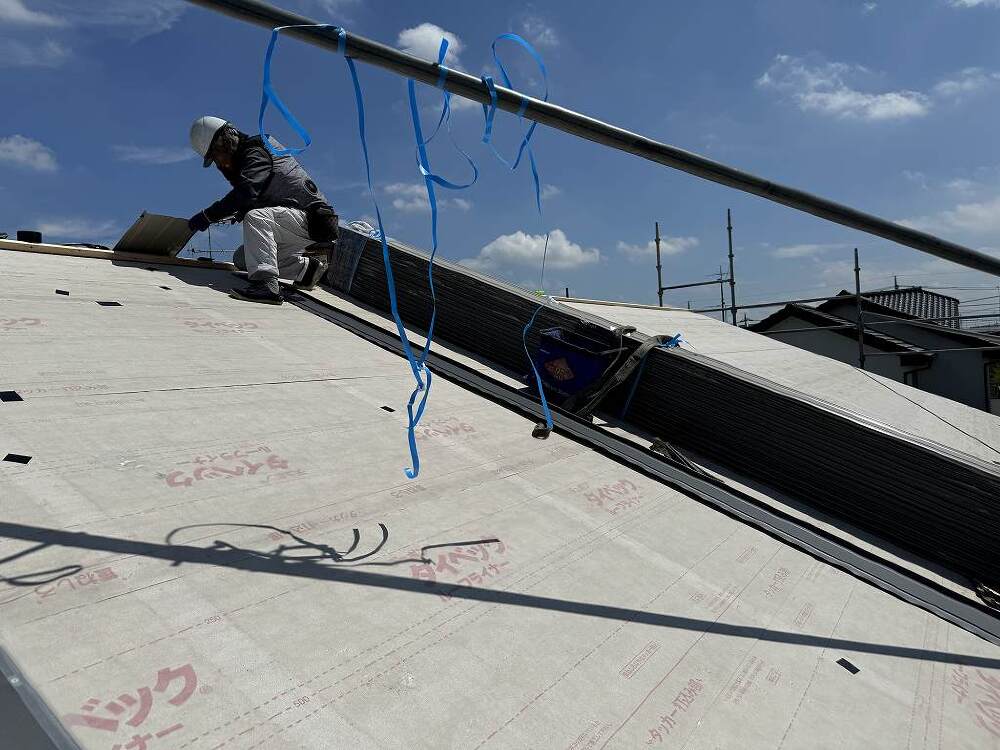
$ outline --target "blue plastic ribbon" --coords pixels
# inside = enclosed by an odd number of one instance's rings
[[[530,143],[537,124],[533,122],[524,134],[513,163],[509,161],[500,154],[492,143],[493,126],[497,107],[497,93],[495,84],[491,76],[483,76],[483,80],[490,97],[490,105],[483,105],[485,123],[482,141],[489,145],[495,156],[512,171],[517,169],[525,152],[527,152],[531,170],[538,214],[542,216],[540,180],[536,163]],[[496,37],[491,46],[494,59],[505,86],[509,89],[513,88],[509,75],[497,52],[497,43],[502,40],[511,40],[522,46],[533,58],[537,64],[542,75],[544,90],[543,101],[547,101],[549,96],[547,70],[539,53],[525,40],[517,34],[506,33]],[[528,349],[527,336],[544,305],[539,305],[522,332],[522,343],[534,376],[547,428],[551,430],[554,425],[543,387],[540,375]],[[519,123],[523,123],[523,118],[528,102],[523,96],[517,115]],[[544,264],[545,258],[543,253],[542,276],[544,280]],[[546,235],[546,251],[548,242],[548,235]]]
[[[346,55],[346,31],[339,29],[339,49],[345,52],[345,57],[353,83],[357,108],[359,133],[365,165],[367,182],[378,224],[391,311],[392,316],[396,324],[402,347],[411,368],[416,384],[407,404],[408,424],[408,442],[413,466],[404,470],[407,477],[413,479],[419,475],[419,455],[416,444],[415,430],[424,412],[431,387],[432,375],[423,360],[426,356],[426,351],[421,360],[415,357],[409,343],[404,326],[398,311],[396,288],[387,240],[371,174],[371,162],[367,146],[364,104],[361,86],[353,59]],[[417,402],[417,395],[422,392],[421,398]],[[426,375],[426,384],[424,380],[422,375]],[[428,337],[428,348],[431,341]],[[417,404],[415,412],[413,404]]]
[[[423,177],[431,211],[431,224],[432,246],[428,266],[428,278],[432,307],[432,313],[425,346],[418,360],[421,365],[425,362],[431,347],[436,319],[436,296],[433,279],[433,265],[438,247],[438,206],[436,198],[435,184],[450,190],[461,190],[472,186],[478,180],[479,172],[472,158],[456,144],[451,136],[450,119],[450,94],[446,91],[442,91],[443,97],[442,111],[433,134],[425,141],[416,98],[415,83],[411,78],[408,82],[408,92],[411,116],[416,142],[417,165]],[[473,176],[469,182],[462,184],[449,181],[431,171],[427,150],[427,146],[441,129],[442,123],[446,125],[453,145],[462,154],[473,170]],[[437,64],[441,70],[437,85],[442,88],[446,73],[443,63],[449,44],[445,37],[440,44]]]
[[[284,103],[273,88],[271,78],[271,68],[273,55],[280,32],[286,29],[311,27],[330,28],[330,24],[319,24],[317,25],[295,25],[278,27],[274,28],[265,54],[263,74],[262,97],[258,121],[258,130],[262,140],[269,151],[276,156],[296,155],[302,153],[311,144],[312,140],[310,135]],[[299,136],[303,143],[303,147],[291,148],[273,148],[264,129],[264,119],[267,108],[272,102],[288,124]]]
[[[553,427],[553,421],[550,409],[545,396],[543,386],[540,375],[527,347],[527,336],[529,331],[532,327],[539,312],[543,309],[544,305],[539,305],[523,330],[522,335],[522,339],[523,347],[534,375],[537,389],[540,397],[542,409],[547,429],[551,431]]]
[[[530,145],[531,139],[537,126],[537,122],[532,122],[523,137],[513,162],[507,160],[498,152],[491,142],[494,121],[497,108],[497,93],[493,79],[485,75],[482,80],[486,86],[491,100],[490,105],[483,105],[484,116],[486,121],[484,129],[483,142],[488,144],[497,158],[513,171],[518,167],[525,152],[527,152],[534,182],[537,209],[541,214],[540,189],[537,168]],[[543,59],[533,46],[517,34],[508,33],[498,36],[491,45],[493,57],[505,86],[509,89],[513,88],[510,77],[497,52],[497,42],[504,40],[511,40],[522,46],[530,54],[537,64],[542,76],[544,90],[542,100],[547,101],[549,96],[547,72]],[[527,98],[522,97],[517,115],[519,123],[523,123],[523,118],[528,102]]]

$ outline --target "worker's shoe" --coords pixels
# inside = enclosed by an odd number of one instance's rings
[[[302,279],[293,283],[294,289],[311,290],[317,286],[327,269],[327,264],[323,261],[316,257],[307,257],[307,267]]]
[[[230,292],[230,297],[241,300],[260,303],[278,305],[282,304],[283,300],[277,279],[251,281],[249,285],[242,289],[235,289]]]

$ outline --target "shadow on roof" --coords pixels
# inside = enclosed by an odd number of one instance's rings
[[[594,603],[573,601],[515,592],[433,582],[360,570],[356,567],[321,563],[308,558],[302,559],[281,554],[244,550],[216,541],[209,547],[139,541],[12,523],[0,522],[0,537],[34,542],[36,546],[1,560],[4,564],[50,546],[72,547],[165,560],[177,566],[187,563],[219,566],[233,569],[303,578],[507,605],[677,629],[787,644],[827,648],[994,669],[1000,669],[1000,659],[949,653],[926,649],[867,642],[774,630],[750,625],[741,625]],[[0,579],[8,583],[19,581],[21,585],[38,585],[38,581],[28,584],[33,574]],[[327,545],[305,542],[308,547],[322,551]]]

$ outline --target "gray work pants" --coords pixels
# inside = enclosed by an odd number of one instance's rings
[[[313,242],[308,235],[306,213],[299,209],[284,207],[255,208],[247,213],[243,220],[243,228],[245,263],[250,279],[264,281],[275,278],[299,281],[305,274],[308,262],[302,255],[303,250]]]

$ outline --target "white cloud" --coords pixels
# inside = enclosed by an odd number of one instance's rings
[[[407,53],[436,62],[442,38],[447,39],[449,45],[444,64],[449,67],[457,68],[461,66],[458,56],[464,48],[464,44],[457,35],[429,22],[424,22],[415,27],[405,29],[400,32],[397,39],[397,46]]]
[[[869,72],[865,68],[837,62],[809,65],[802,59],[783,54],[777,56],[771,66],[756,82],[759,87],[772,89],[790,97],[801,110],[818,112],[840,118],[870,121],[901,119],[924,116],[930,111],[930,99],[923,93],[905,90],[876,93],[867,93],[851,87],[848,80]]]
[[[547,268],[568,270],[594,264],[600,260],[600,251],[595,248],[584,248],[568,239],[561,229],[554,229],[549,233],[548,248],[545,252],[545,235],[529,235],[522,231],[500,236],[482,248],[477,257],[461,260],[462,264],[477,270],[486,271],[509,267],[540,267],[544,251]]]
[[[845,247],[843,244],[807,244],[800,244],[784,246],[776,248],[768,253],[775,258],[784,259],[810,257],[815,257],[828,251]]]
[[[392,204],[395,209],[408,213],[430,212],[430,204],[424,184],[394,183],[386,186],[385,191],[388,195],[393,196]],[[471,210],[472,202],[463,198],[454,198],[442,197],[450,191],[436,190],[436,196],[439,209],[456,208],[465,211]]]
[[[316,6],[320,11],[331,14],[337,14],[341,13],[349,6],[357,4],[358,0],[311,0],[310,4]]]
[[[876,10],[878,6],[877,2],[865,2],[862,6],[862,14],[866,15],[870,14]]]
[[[558,186],[550,184],[543,184],[541,190],[540,197],[544,200],[558,196],[562,194],[562,190]]]
[[[556,31],[540,17],[533,15],[526,15],[521,20],[519,27],[521,34],[536,47],[545,48],[554,48],[560,45],[560,38]]]
[[[958,204],[953,208],[941,211],[937,213],[899,221],[903,225],[926,231],[960,231],[975,234],[983,234],[1000,233],[1000,195],[988,200]]]
[[[54,16],[29,9],[22,0],[0,0],[0,21],[19,24],[51,27],[64,25],[64,21]]]
[[[73,217],[62,217],[39,220],[35,225],[45,238],[49,238],[83,242],[96,240],[116,238],[121,232],[116,222],[109,220],[104,221]]]
[[[28,43],[15,39],[0,39],[0,67],[26,67],[55,68],[61,66],[70,56],[70,50],[61,44],[52,40],[47,40],[40,44]]]
[[[1000,0],[950,0],[950,5],[954,7],[964,8],[981,7],[993,7],[1000,8]]]
[[[634,245],[619,241],[616,249],[632,262],[644,262],[654,258],[656,253],[656,246],[654,241],[650,241],[644,245]],[[699,240],[694,237],[663,237],[661,241],[661,256],[676,255],[699,245]]]
[[[111,147],[118,161],[155,165],[173,164],[195,158],[195,153],[188,147],[139,146],[131,145],[115,145]]]
[[[41,172],[56,172],[58,167],[54,152],[38,141],[16,134],[8,137],[0,137],[0,163],[4,162],[25,168]]]
[[[928,190],[928,181],[926,176],[922,171],[908,170],[903,170],[902,173],[903,177],[909,181],[915,184],[923,190]]]
[[[55,16],[61,24],[73,26],[100,26],[134,41],[153,35],[171,28],[186,10],[189,5],[181,0],[106,0],[82,2],[78,0],[39,0],[47,15]]]
[[[971,180],[963,178],[956,178],[945,183],[945,188],[953,192],[965,195],[970,195],[976,192],[978,188],[978,184]]]
[[[446,38],[449,44],[444,63],[446,67],[458,70],[465,70],[459,55],[466,46],[457,35],[429,22],[424,22],[415,27],[402,30],[397,37],[397,46],[403,51],[425,59],[437,60],[442,37]],[[450,98],[450,107],[453,112],[470,111],[481,111],[481,104],[457,95]],[[434,103],[434,110],[438,112],[439,103]]]
[[[976,93],[1000,82],[1000,73],[988,71],[978,67],[970,67],[962,70],[953,78],[942,80],[933,87],[934,93],[940,97],[951,98],[958,98]]]

